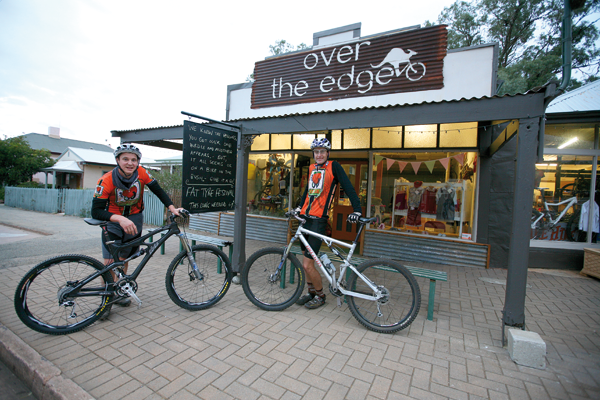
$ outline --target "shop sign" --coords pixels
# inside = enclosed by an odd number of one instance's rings
[[[324,48],[314,49],[257,62],[255,66],[252,93],[252,109],[294,104],[397,93],[443,89],[443,64],[447,46],[447,31],[445,25],[412,30],[391,35],[386,35]]]

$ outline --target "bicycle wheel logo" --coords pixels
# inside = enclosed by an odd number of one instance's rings
[[[418,53],[410,49],[406,52],[401,48],[392,48],[380,64],[376,65],[371,64],[371,68],[380,68],[386,64],[390,64],[393,68],[396,77],[400,77],[404,73],[408,80],[417,81],[426,75],[426,68],[424,64],[419,62],[414,63],[410,61],[410,58]],[[406,64],[401,70],[400,68],[400,64]]]

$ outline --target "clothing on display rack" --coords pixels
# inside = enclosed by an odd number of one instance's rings
[[[421,224],[420,206],[421,204],[423,193],[425,192],[425,188],[422,187],[422,182],[417,180],[409,190],[408,199],[408,210],[407,214],[406,225],[416,226],[420,226]]]
[[[437,207],[437,188],[431,186],[427,186],[424,191],[422,200],[420,208],[421,212],[429,214],[435,214]]]
[[[437,193],[437,201],[436,220],[441,221],[454,221],[455,217],[455,212],[457,203],[457,199],[456,190],[448,185],[439,189]]]
[[[578,227],[580,231],[588,232],[589,211],[590,205],[590,201],[588,200],[582,205]],[[600,233],[599,208],[598,204],[594,200],[593,213],[593,233]]]

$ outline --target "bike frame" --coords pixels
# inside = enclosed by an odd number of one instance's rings
[[[383,297],[381,290],[372,282],[366,277],[358,271],[354,265],[350,263],[351,259],[357,244],[357,240],[361,233],[365,224],[361,224],[358,230],[356,239],[350,244],[306,229],[302,226],[305,222],[305,220],[295,215],[293,216],[300,222],[299,227],[287,246],[280,264],[277,270],[278,275],[284,266],[292,245],[296,240],[300,240],[313,259],[325,276],[334,290],[338,290],[341,294],[360,298],[373,301],[376,301]],[[316,237],[326,244],[329,249],[342,261],[339,272],[339,276],[336,281],[335,272],[335,265],[332,274],[328,272],[314,251],[310,246],[304,235]],[[369,286],[375,295],[369,295],[347,290],[341,284],[347,268],[348,268]],[[333,244],[350,249],[345,259],[336,248],[331,247]]]
[[[572,197],[557,203],[549,203],[544,200],[544,209],[542,213],[532,223],[530,228],[535,229],[539,221],[546,215],[550,222],[550,228],[553,228],[562,218],[570,208],[577,204],[577,197]],[[564,204],[568,204],[558,216],[555,220],[552,217],[549,206],[558,207]]]
[[[150,259],[164,242],[170,237],[174,235],[178,236],[186,251],[195,274],[196,274],[199,280],[204,278],[198,269],[195,262],[191,256],[191,249],[188,243],[187,238],[180,230],[175,220],[169,224],[125,244],[116,244],[113,242],[106,242],[107,247],[113,256],[113,260],[119,260],[118,254],[121,250],[138,246],[146,246],[148,249],[141,249],[131,256],[124,260],[115,261],[101,270],[97,271],[86,278],[70,287],[71,289],[63,294],[63,298],[70,297],[101,296],[115,294],[115,285],[123,278],[129,278],[135,281]],[[85,285],[105,273],[115,268],[115,274],[119,277],[117,281],[102,288],[84,288]],[[126,275],[121,268],[127,262],[140,256],[146,253],[142,260],[130,275]],[[154,243],[146,243],[145,240],[161,232],[167,233]],[[106,234],[106,223],[102,227],[104,236]]]

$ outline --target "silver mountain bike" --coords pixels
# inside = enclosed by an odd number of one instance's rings
[[[301,296],[305,283],[305,273],[299,260],[289,251],[296,240],[301,241],[328,281],[331,294],[337,298],[337,305],[341,306],[344,297],[353,316],[363,325],[369,329],[381,333],[393,333],[406,328],[414,321],[420,309],[421,297],[419,285],[411,272],[395,261],[383,258],[368,260],[356,265],[352,263],[352,257],[365,224],[374,222],[376,218],[360,218],[356,239],[350,244],[307,230],[303,226],[306,220],[293,213],[286,213],[287,218],[296,218],[300,225],[287,246],[282,248],[272,247],[264,248],[252,254],[246,263],[240,277],[244,292],[250,301],[261,309],[272,311],[279,311],[290,307]],[[339,270],[330,262],[327,255],[317,256],[306,240],[306,235],[318,237],[340,261]],[[348,249],[346,254],[342,248]]]

